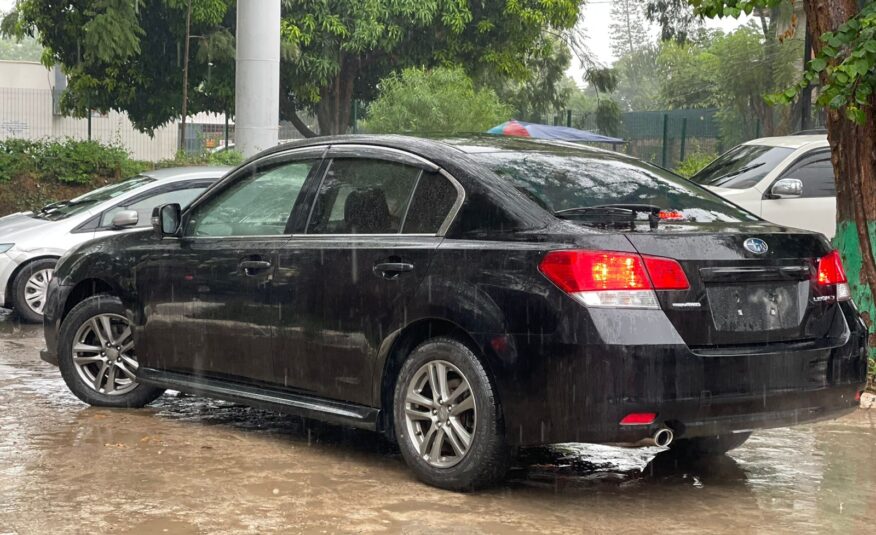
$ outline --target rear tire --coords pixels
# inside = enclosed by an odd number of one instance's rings
[[[12,288],[12,307],[24,322],[33,323],[41,323],[43,318],[43,310],[46,301],[48,284],[53,275],[57,260],[52,257],[36,260],[24,265],[15,278]]]
[[[393,412],[396,439],[405,461],[421,481],[439,488],[456,491],[465,491],[485,487],[502,481],[506,476],[510,461],[500,409],[494,388],[481,362],[469,348],[453,338],[442,337],[426,341],[413,350],[401,368],[394,394]]]
[[[136,380],[135,375],[138,365],[134,349],[131,328],[126,316],[126,311],[120,300],[113,296],[102,294],[87,298],[75,306],[62,322],[58,340],[59,367],[63,378],[69,389],[82,401],[93,406],[110,407],[139,408],[153,401],[162,394],[165,390],[140,384]]]
[[[701,437],[686,439],[680,439],[672,442],[668,448],[678,456],[683,457],[697,458],[721,455],[739,447],[746,442],[751,435],[750,431],[749,433],[730,433],[723,435],[708,437]]]

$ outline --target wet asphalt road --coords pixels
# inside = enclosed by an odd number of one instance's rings
[[[36,326],[21,326],[0,310],[0,535],[82,533],[511,533],[873,533],[876,529],[876,410],[861,411],[835,422],[762,432],[729,456],[695,464],[677,463],[654,449],[629,450],[583,445],[528,452],[505,486],[473,494],[456,494],[429,488],[414,480],[397,451],[374,434],[331,427],[225,402],[167,395],[143,410],[106,410],[86,407],[67,391],[56,369],[38,360],[42,332]]]

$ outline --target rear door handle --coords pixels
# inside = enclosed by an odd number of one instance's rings
[[[246,260],[240,262],[239,266],[246,276],[255,276],[264,271],[270,269],[272,265],[271,262],[262,260]]]
[[[379,263],[374,266],[373,271],[378,275],[386,279],[395,279],[402,273],[414,271],[414,265],[409,263],[401,262],[382,262],[384,263]]]

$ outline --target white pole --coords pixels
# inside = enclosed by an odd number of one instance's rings
[[[280,0],[242,0],[237,3],[237,18],[235,102],[235,148],[247,158],[262,150],[275,146],[278,141],[279,97],[280,33]]]

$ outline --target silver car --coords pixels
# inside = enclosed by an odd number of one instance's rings
[[[66,251],[85,241],[119,232],[150,227],[153,207],[168,203],[178,203],[184,207],[231,168],[219,166],[175,168],[148,171],[122,182],[103,187],[71,200],[50,204],[38,211],[13,214],[0,218],[0,307],[14,308],[23,320],[33,322],[41,321],[47,287],[57,261]]]

